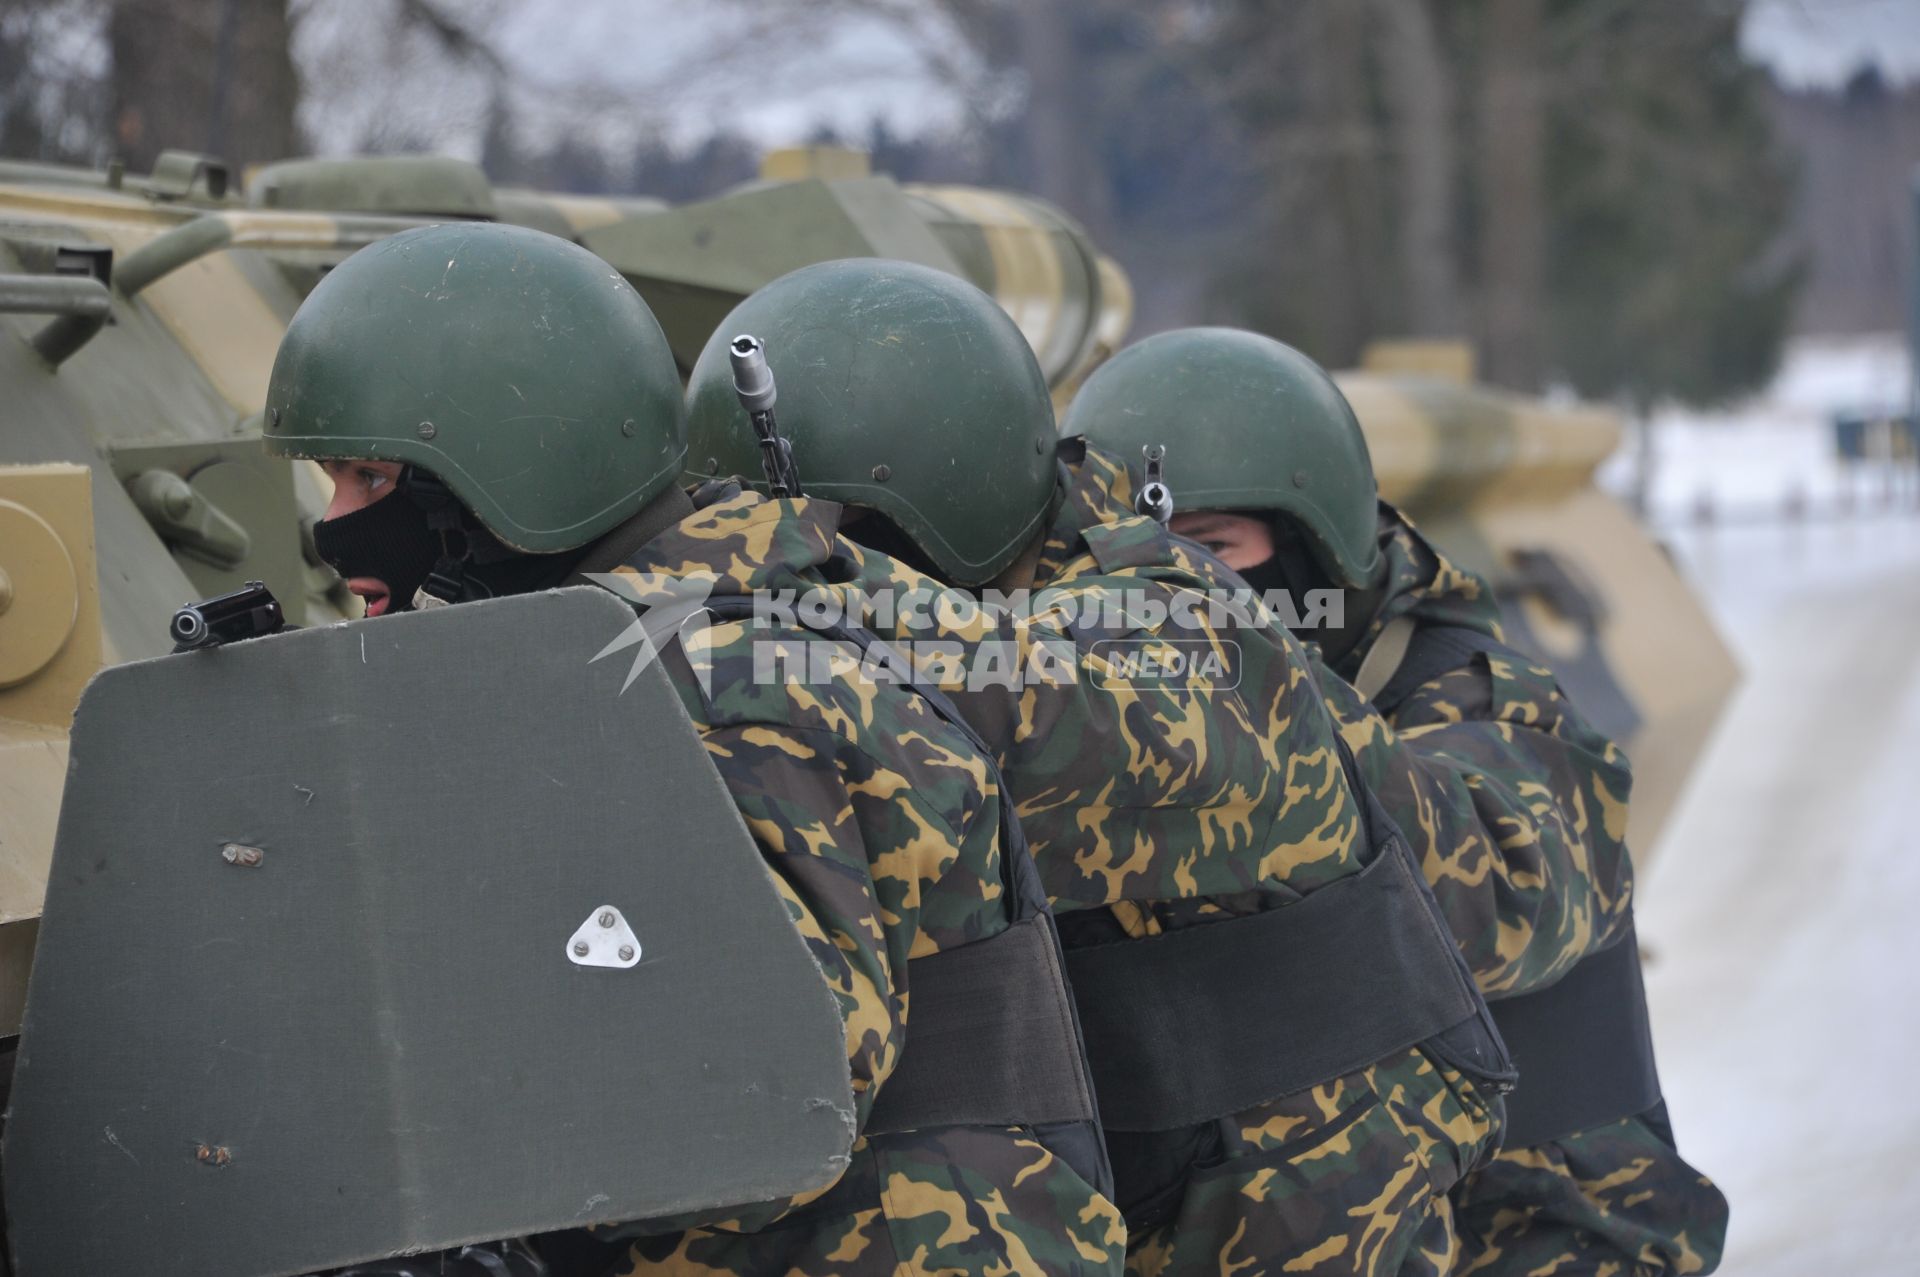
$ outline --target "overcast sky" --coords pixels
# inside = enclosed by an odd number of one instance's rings
[[[1741,39],[1749,56],[1771,66],[1780,80],[1794,86],[1835,86],[1866,63],[1877,62],[1883,75],[1898,81],[1920,80],[1920,0],[1754,0],[1748,10]]]

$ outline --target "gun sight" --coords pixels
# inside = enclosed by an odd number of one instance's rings
[[[1164,445],[1152,444],[1143,447],[1144,469],[1143,482],[1135,497],[1135,513],[1152,518],[1164,525],[1169,521],[1174,511],[1173,491],[1163,480]]]
[[[770,495],[776,498],[797,497],[801,495],[800,483],[790,444],[780,433],[774,413],[777,391],[772,371],[767,361],[763,344],[757,337],[743,333],[730,341],[728,349],[736,393],[749,418],[762,454],[763,469]]]

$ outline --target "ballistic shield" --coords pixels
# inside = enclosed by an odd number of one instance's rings
[[[268,1277],[573,1226],[744,1205],[823,1187],[845,1167],[855,1128],[843,1028],[837,1007],[659,663],[621,693],[628,663],[589,659],[632,622],[631,609],[597,589],[574,589],[293,632],[104,670],[81,701],[5,1139],[7,1207],[20,1277],[186,1272]]]

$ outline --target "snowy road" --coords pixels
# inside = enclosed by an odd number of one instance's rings
[[[1733,1277],[1846,1273],[1859,1277],[1920,1272],[1920,515],[1842,522],[1683,529],[1670,538],[1689,575],[1705,593],[1747,676],[1670,828],[1657,867],[1643,886],[1639,915],[1663,1081],[1683,1153],[1725,1188],[1733,1209],[1725,1273]]]

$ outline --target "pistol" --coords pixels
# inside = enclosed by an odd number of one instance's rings
[[[281,605],[263,581],[248,581],[240,590],[181,607],[172,615],[168,633],[175,643],[176,653],[274,633],[287,627]]]

